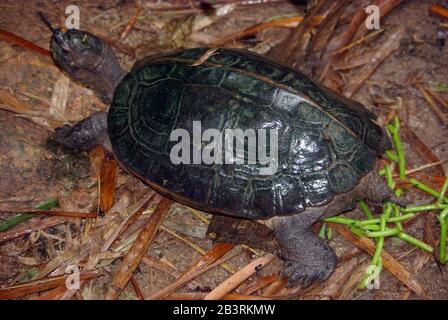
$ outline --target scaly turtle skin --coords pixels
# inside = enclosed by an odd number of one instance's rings
[[[72,77],[95,90],[106,103],[113,95],[113,100],[108,114],[98,113],[73,126],[65,126],[56,130],[56,140],[72,149],[86,150],[98,144],[109,144],[122,166],[162,194],[187,205],[211,213],[258,221],[272,228],[280,248],[278,253],[286,261],[284,271],[291,284],[301,283],[305,286],[317,280],[323,280],[329,277],[336,265],[336,257],[331,248],[311,231],[311,226],[321,218],[351,210],[359,199],[399,202],[373,169],[378,155],[391,146],[388,137],[375,122],[375,116],[359,104],[315,83],[299,72],[248,52],[219,48],[204,60],[206,49],[191,49],[143,59],[128,73],[121,69],[112,51],[104,41],[87,32],[74,30],[65,33],[54,28],[51,45],[55,62]],[[222,132],[226,129],[278,129],[278,169],[274,175],[259,175],[260,164],[173,164],[170,159],[170,149],[177,142],[170,141],[170,133],[177,128],[185,129],[193,136],[192,121],[201,121],[202,130],[213,128]]]

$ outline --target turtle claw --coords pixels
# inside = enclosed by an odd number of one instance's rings
[[[67,124],[63,126],[55,129],[55,133],[54,140],[61,145],[62,145],[69,148],[70,149],[76,150],[77,148],[71,142],[72,138],[70,138],[72,134],[73,130],[72,126]]]

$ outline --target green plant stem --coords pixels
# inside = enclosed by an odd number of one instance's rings
[[[398,235],[401,231],[398,228],[381,230],[381,225],[380,227],[380,231],[376,231],[368,232],[365,233],[366,236],[372,238],[378,238],[383,237],[381,238]]]
[[[373,219],[373,215],[369,208],[365,202],[366,201],[361,200],[359,203],[361,209],[364,213],[366,215],[367,219]]]
[[[432,253],[433,251],[433,247],[432,247],[426,243],[419,240],[403,232],[402,232],[397,235],[397,237],[400,239],[423,250],[429,253]]]
[[[446,178],[441,190],[438,198],[438,202],[441,203],[446,192],[448,187],[448,178]]]
[[[440,194],[442,193],[440,193],[421,182],[413,178],[412,177],[409,181],[412,185],[425,192],[433,196],[438,199],[440,198],[443,202],[448,203],[448,198]]]
[[[424,211],[439,210],[443,209],[448,208],[448,206],[444,204],[440,204],[436,203],[437,204],[433,204],[421,205],[413,207],[408,207],[400,210],[403,212],[406,213],[415,213]]]
[[[402,215],[399,207],[398,206],[394,204],[393,207],[393,214],[394,218],[395,218],[399,219]],[[404,230],[402,224],[401,225],[401,220],[396,220],[395,223],[396,227],[400,230],[402,231]]]
[[[399,176],[402,181],[406,178],[406,174],[405,161],[404,152],[401,141],[399,135],[400,123],[398,117],[394,117],[394,125],[388,125],[387,127],[392,136],[392,139],[396,150],[397,158],[398,156]]]
[[[327,222],[331,222],[346,225],[352,225],[356,227],[372,229],[374,229],[373,225],[377,225],[381,222],[379,218],[375,219],[361,220],[357,220],[339,216],[334,216],[336,217],[331,217],[323,219],[322,221]],[[415,213],[409,213],[407,214],[387,219],[387,223],[394,223],[408,220],[416,215]]]
[[[337,223],[339,224],[351,226],[359,229],[376,231],[380,229],[379,228],[378,224],[372,223],[363,223],[366,221],[375,221],[375,219],[362,221],[343,217],[330,217],[323,220],[321,221],[328,222]],[[364,231],[363,234],[364,236]]]
[[[332,238],[332,230],[329,225],[328,227],[327,225],[327,229],[326,227],[327,231],[326,236],[328,240],[331,240]]]
[[[349,225],[353,224],[357,222],[357,220],[352,219],[341,216],[335,216],[327,218],[326,218],[321,221],[327,222],[331,222],[345,225]]]
[[[448,208],[443,210],[440,214],[438,218],[441,226],[440,247],[439,257],[440,261],[440,262],[444,264],[448,262],[448,258],[446,252],[447,239],[448,223]]]
[[[393,190],[395,189],[395,183],[392,176],[392,170],[390,165],[386,165],[385,167],[386,173],[386,179],[388,187]]]
[[[385,153],[386,157],[390,160],[398,163],[399,161],[399,159],[396,153],[397,152],[395,152],[391,150],[387,150]]]
[[[377,240],[374,254],[372,260],[372,265],[374,265],[378,266],[379,262],[381,259],[381,254],[384,244],[385,237],[378,237]],[[383,218],[382,220],[384,220]]]
[[[404,221],[409,219],[415,216],[417,214],[413,213],[411,213],[397,217],[392,217],[387,220],[387,223],[392,223]],[[380,223],[380,219],[371,219],[369,220],[357,221],[358,225],[361,226]]]
[[[375,251],[374,255],[372,259],[372,264],[378,266],[380,262],[381,258],[381,254],[384,244],[384,240],[385,240],[384,236],[381,236],[377,239]],[[391,212],[392,208],[391,203],[386,203],[384,212],[380,217],[380,231],[378,232],[385,231],[386,227],[387,219],[389,219]]]
[[[326,229],[326,223],[323,223],[323,224],[319,232],[319,236],[321,239],[325,239],[326,231],[325,233]]]
[[[26,213],[22,213],[15,216],[0,223],[0,232],[2,232],[16,225],[26,221],[36,216],[35,214]],[[36,205],[36,209],[41,210],[49,210],[52,208],[56,207],[60,204],[59,203],[57,199],[50,199],[40,203],[37,207]]]

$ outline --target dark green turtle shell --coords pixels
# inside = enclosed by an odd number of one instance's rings
[[[261,219],[300,213],[310,206],[321,206],[331,201],[336,195],[348,192],[358,184],[360,179],[374,167],[377,156],[389,147],[390,142],[383,130],[374,122],[375,116],[361,105],[315,83],[302,74],[252,53],[221,48],[199,65],[193,65],[208,49],[198,48],[148,58],[140,60],[118,86],[108,116],[108,130],[114,152],[121,164],[156,190],[175,200],[201,210],[252,219]],[[169,138],[172,130],[182,128],[192,133],[192,121],[201,121],[202,129],[215,128],[222,132],[225,128],[255,129],[278,129],[278,169],[276,175],[259,175],[260,164],[212,164],[184,164],[174,165],[170,160],[170,149],[177,141],[171,142]]]

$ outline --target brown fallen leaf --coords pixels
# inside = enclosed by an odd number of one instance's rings
[[[310,75],[322,74],[323,67],[326,67],[326,63],[331,57],[331,52],[334,50],[330,41],[334,36],[337,24],[341,16],[351,1],[349,0],[342,0],[338,1],[333,1],[332,4],[328,10],[326,17],[319,26],[311,41],[308,56],[313,56],[313,59],[306,58],[310,62],[302,67],[305,72]]]
[[[425,252],[420,252],[414,262],[413,266],[412,271],[414,274],[418,274],[421,270],[429,261],[433,256],[432,255]],[[406,290],[400,294],[400,299],[402,300],[408,300],[411,294],[411,290],[407,288],[406,289]]]
[[[226,253],[233,249],[235,245],[234,244],[220,243],[222,244],[217,244],[205,254],[189,268],[185,271],[183,275],[176,280],[175,282],[149,297],[148,300],[162,299],[170,293],[185,285],[185,284],[198,276],[232,258],[244,252],[243,250],[239,250],[236,254],[229,256],[223,257]]]
[[[0,102],[2,105],[0,108],[4,110],[10,111],[18,114],[29,115],[35,115],[35,114],[27,105],[20,101],[12,95],[10,93],[8,90],[0,89]]]
[[[127,229],[131,225],[138,220],[138,219],[144,212],[153,201],[156,194],[155,191],[150,190],[135,206],[133,206],[134,210],[131,210],[130,214],[128,215],[114,231],[105,241],[102,246],[101,252],[107,252],[116,239],[118,239]]]
[[[380,29],[370,33],[355,41],[351,42],[351,43],[336,50],[332,53],[332,55],[336,55],[344,52],[349,50],[354,47],[364,42],[369,39],[378,35],[385,31],[383,30],[385,29]]]
[[[280,18],[272,20],[267,22],[261,23],[246,29],[242,31],[239,31],[228,36],[215,42],[213,46],[217,47],[225,45],[225,44],[256,33],[269,28],[276,27],[282,27],[293,28],[297,27],[299,23],[303,21],[304,17],[300,16],[295,16],[297,17],[292,17]],[[316,16],[312,19],[316,27],[318,25],[322,22],[323,18],[322,16]]]
[[[106,153],[104,158],[102,162],[100,173],[100,208],[102,212],[107,213],[109,212],[113,205],[115,195],[117,176],[117,164],[112,154]]]
[[[20,262],[17,257],[14,256],[0,255],[0,283],[3,283],[2,284],[6,281],[13,278],[13,277],[17,275],[20,270]]]
[[[286,285],[288,281],[288,279],[284,277],[279,277],[279,278],[269,285],[263,290],[262,296],[265,297],[271,297],[277,294],[278,294],[279,291],[286,287]]]
[[[448,101],[444,99],[436,92],[432,90],[427,90],[430,95],[442,106],[445,112],[448,112]]]
[[[313,22],[321,13],[328,3],[326,0],[320,0],[311,8],[310,12],[291,34],[283,41],[278,45],[269,51],[268,56],[273,59],[288,66],[295,68],[295,66],[302,62],[307,50],[309,43],[311,32],[314,28]]]
[[[413,129],[403,124],[401,127],[401,133],[403,137],[412,147],[425,161],[427,163],[433,164],[434,163],[439,163],[432,168],[436,173],[434,174],[439,176],[444,177],[444,170],[442,163],[439,158],[416,134]]]
[[[358,263],[356,267],[351,273],[349,278],[343,285],[341,289],[339,294],[338,299],[343,300],[345,300],[349,298],[358,287],[362,279],[365,275],[366,270],[370,262],[365,259],[364,258],[364,262],[358,260]]]
[[[90,163],[91,168],[96,177],[99,177],[101,172],[101,167],[105,156],[107,151],[104,147],[100,145],[95,147],[88,151]]]
[[[431,5],[429,11],[437,15],[446,19],[448,19],[448,9],[436,4],[432,4],[434,5]]]
[[[166,273],[170,275],[178,280],[182,275],[182,272],[175,268],[169,264],[163,261],[158,260],[148,255],[144,257],[143,256],[142,262],[146,264],[148,266],[156,269]],[[196,289],[201,288],[205,287],[203,284],[196,280],[191,280],[190,282],[186,283],[186,287],[187,287],[192,290],[198,290]]]
[[[144,300],[144,296],[139,284],[137,280],[136,280],[134,275],[132,275],[130,280],[135,292],[138,299],[139,300]]]
[[[140,263],[147,251],[157,231],[159,226],[173,203],[170,199],[163,197],[159,204],[140,232],[137,238],[130,249],[125,256],[118,270],[114,276],[111,284],[106,294],[105,299],[108,300],[114,300],[118,298],[121,292],[129,281],[133,274],[133,273]]]
[[[250,295],[257,291],[262,289],[267,286],[279,279],[281,277],[277,274],[272,274],[267,276],[258,278],[254,281],[245,286],[245,287],[241,288],[240,292],[245,295]]]
[[[363,22],[365,21],[366,15],[364,8],[361,7],[352,13],[352,17],[348,26],[346,30],[339,35],[335,36],[332,40],[334,49],[336,54],[333,54],[327,64],[322,68],[322,72],[319,77],[323,82],[323,84],[328,85],[330,79],[334,78],[334,71],[337,70],[335,66],[339,64],[345,56],[346,52],[337,53],[337,49],[338,50],[349,45],[351,41],[352,41]],[[359,62],[354,64],[352,59],[347,59],[350,63],[350,65],[360,65]],[[367,56],[363,54],[360,56],[364,57]],[[372,4],[377,5],[377,1]],[[332,89],[336,89],[333,86]]]
[[[439,106],[439,105],[434,102],[434,100],[431,95],[425,87],[420,83],[415,83],[415,87],[417,88],[424,98],[432,111],[434,114],[438,119],[442,125],[447,126],[448,124],[448,118],[446,114]]]
[[[31,109],[25,104],[9,93],[9,91],[0,88],[0,109],[12,112],[18,115],[26,118],[43,128],[49,131],[54,131],[54,129],[63,125],[65,122],[58,120],[48,117],[48,115]]]
[[[0,244],[11,240],[31,233],[40,230],[55,226],[61,224],[65,223],[67,221],[65,217],[60,217],[54,216],[56,217],[50,217],[42,219],[40,218],[33,218],[27,221],[9,229],[6,231],[0,233]]]
[[[61,298],[67,290],[68,289],[64,286],[60,286],[53,289],[43,292],[42,294],[35,297],[32,297],[31,300],[60,300]]]
[[[274,260],[275,255],[271,254],[268,254],[264,256],[253,261],[231,276],[222,283],[208,294],[203,300],[218,300],[224,297],[238,286],[244,281],[256,272]]]
[[[69,276],[64,274],[63,276],[59,276],[33,281],[26,283],[6,288],[0,288],[0,300],[9,299],[15,299],[27,296],[32,294],[62,286],[65,286],[66,281]],[[80,271],[80,280],[83,281],[101,276],[102,275],[99,271],[93,270],[95,271]]]
[[[205,296],[209,294],[208,292],[173,292],[166,296],[166,300],[202,300],[206,297]],[[266,297],[246,295],[234,294],[228,294],[221,299],[223,300],[272,300],[272,298]]]
[[[49,115],[56,119],[61,119],[64,123],[69,124],[69,122],[66,117],[66,112],[68,99],[70,92],[70,87],[71,81],[65,74],[61,73],[55,83],[53,87],[50,107],[48,111]]]
[[[390,34],[386,41],[382,43],[372,55],[370,60],[371,62],[360,69],[356,74],[349,78],[348,82],[345,87],[343,91],[344,96],[351,97],[362,87],[365,82],[376,70],[386,59],[389,55],[400,47],[401,40],[405,34],[405,29],[402,27],[398,27],[395,31]]]

